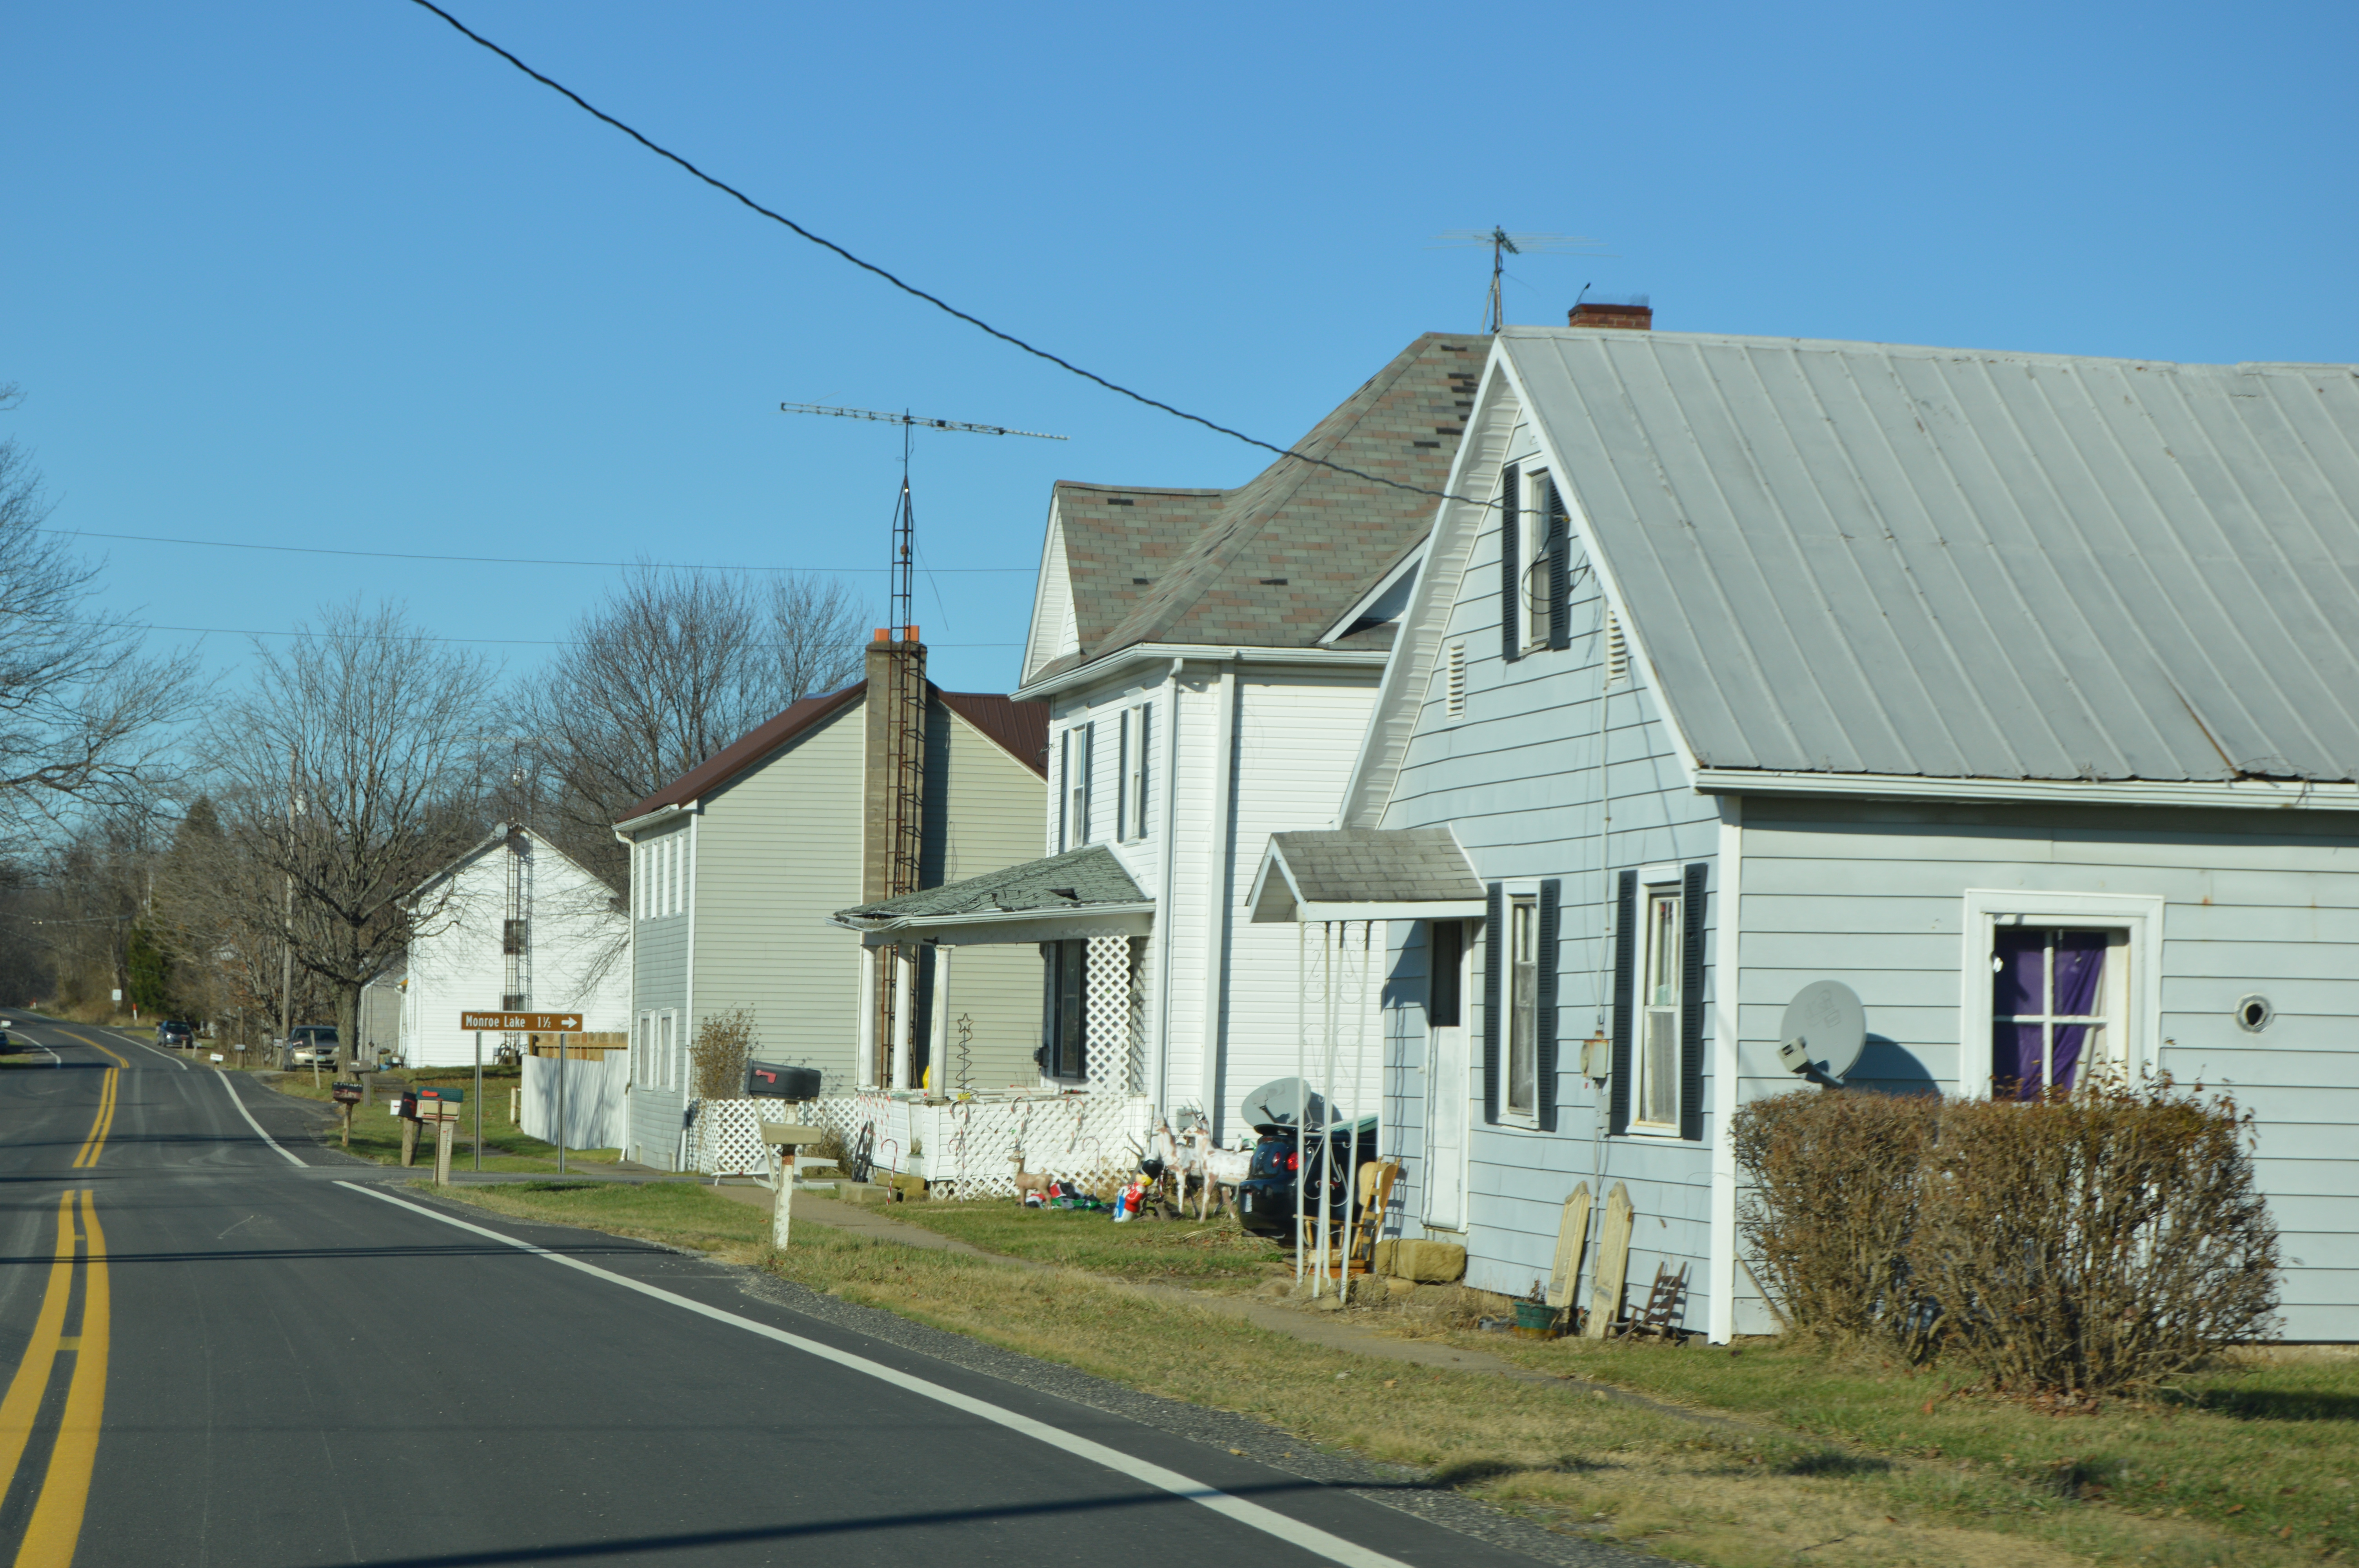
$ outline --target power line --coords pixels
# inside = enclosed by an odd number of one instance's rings
[[[527,64],[511,52],[473,30],[430,0],[411,1],[440,17],[459,33],[649,150],[753,211],[909,295],[1009,345],[1133,401],[1274,454],[1405,492],[1481,505],[1497,505],[1364,471],[1276,445],[1127,388],[1000,329],[908,282],[757,201],[592,104],[568,87]]]
[[[774,566],[704,566],[684,563],[533,557],[507,557],[377,551],[146,535],[69,529],[42,529],[55,535],[179,546],[441,563],[551,566],[607,568],[644,568],[665,570],[742,572],[746,573],[806,573],[811,575],[879,574],[890,569],[879,568],[806,568]],[[1034,567],[990,568],[937,568],[937,571],[968,574],[1035,573]]]
[[[85,621],[75,623],[99,629],[152,631],[257,637],[306,637],[330,634],[322,632],[202,627],[133,622]],[[582,645],[575,639],[523,639],[445,636],[427,633],[403,633],[398,640],[419,642],[515,646],[567,647]],[[1021,642],[988,643],[931,643],[929,649],[995,649],[1024,646]]]

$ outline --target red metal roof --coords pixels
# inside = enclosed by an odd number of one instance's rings
[[[863,680],[834,693],[803,698],[630,808],[622,820],[627,821],[697,799],[744,773],[799,735],[864,698],[866,683]],[[929,683],[929,696],[959,714],[1038,775],[1047,777],[1048,705],[1038,701],[1017,702],[997,694],[945,692]]]

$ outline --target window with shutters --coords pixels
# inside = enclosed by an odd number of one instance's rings
[[[1685,927],[1682,888],[1677,883],[1650,885],[1645,890],[1638,994],[1638,1022],[1631,1119],[1632,1126],[1647,1130],[1675,1132],[1680,1129]]]
[[[1546,471],[1530,472],[1525,479],[1522,524],[1516,532],[1521,558],[1518,565],[1520,627],[1523,650],[1527,654],[1549,647],[1553,621],[1549,551],[1554,523],[1549,504],[1551,488]]]
[[[1452,720],[1463,719],[1466,711],[1467,676],[1465,644],[1461,641],[1449,643],[1446,652],[1445,687],[1445,706],[1447,717]]]
[[[1065,759],[1063,826],[1064,829],[1060,849],[1078,849],[1091,842],[1091,782],[1094,723],[1086,723],[1071,728],[1064,737],[1063,754]]]
[[[1148,837],[1147,796],[1148,756],[1152,704],[1142,704],[1125,710],[1122,719],[1119,766],[1121,784],[1117,807],[1116,837],[1125,841],[1136,841]]]
[[[1510,898],[1507,912],[1507,1014],[1505,1110],[1516,1119],[1536,1119],[1538,1108],[1538,914],[1536,898],[1519,895]]]

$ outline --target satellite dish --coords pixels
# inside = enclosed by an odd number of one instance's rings
[[[1822,980],[1807,985],[1786,1008],[1781,1023],[1779,1058],[1788,1070],[1799,1075],[1812,1069],[1829,1079],[1842,1079],[1856,1064],[1865,1043],[1864,1007],[1855,993],[1841,981]]]

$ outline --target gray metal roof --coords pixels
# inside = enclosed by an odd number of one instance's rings
[[[1108,848],[1097,845],[1019,864],[962,881],[836,912],[836,920],[847,922],[886,921],[1036,912],[1046,914],[1085,910],[1093,905],[1127,905],[1146,903],[1146,896]]]
[[[1502,351],[1625,603],[1661,697],[1702,766],[1951,777],[2116,780],[2359,777],[2359,366],[2190,365],[1852,343],[1591,330],[1514,328],[1502,334]]]

